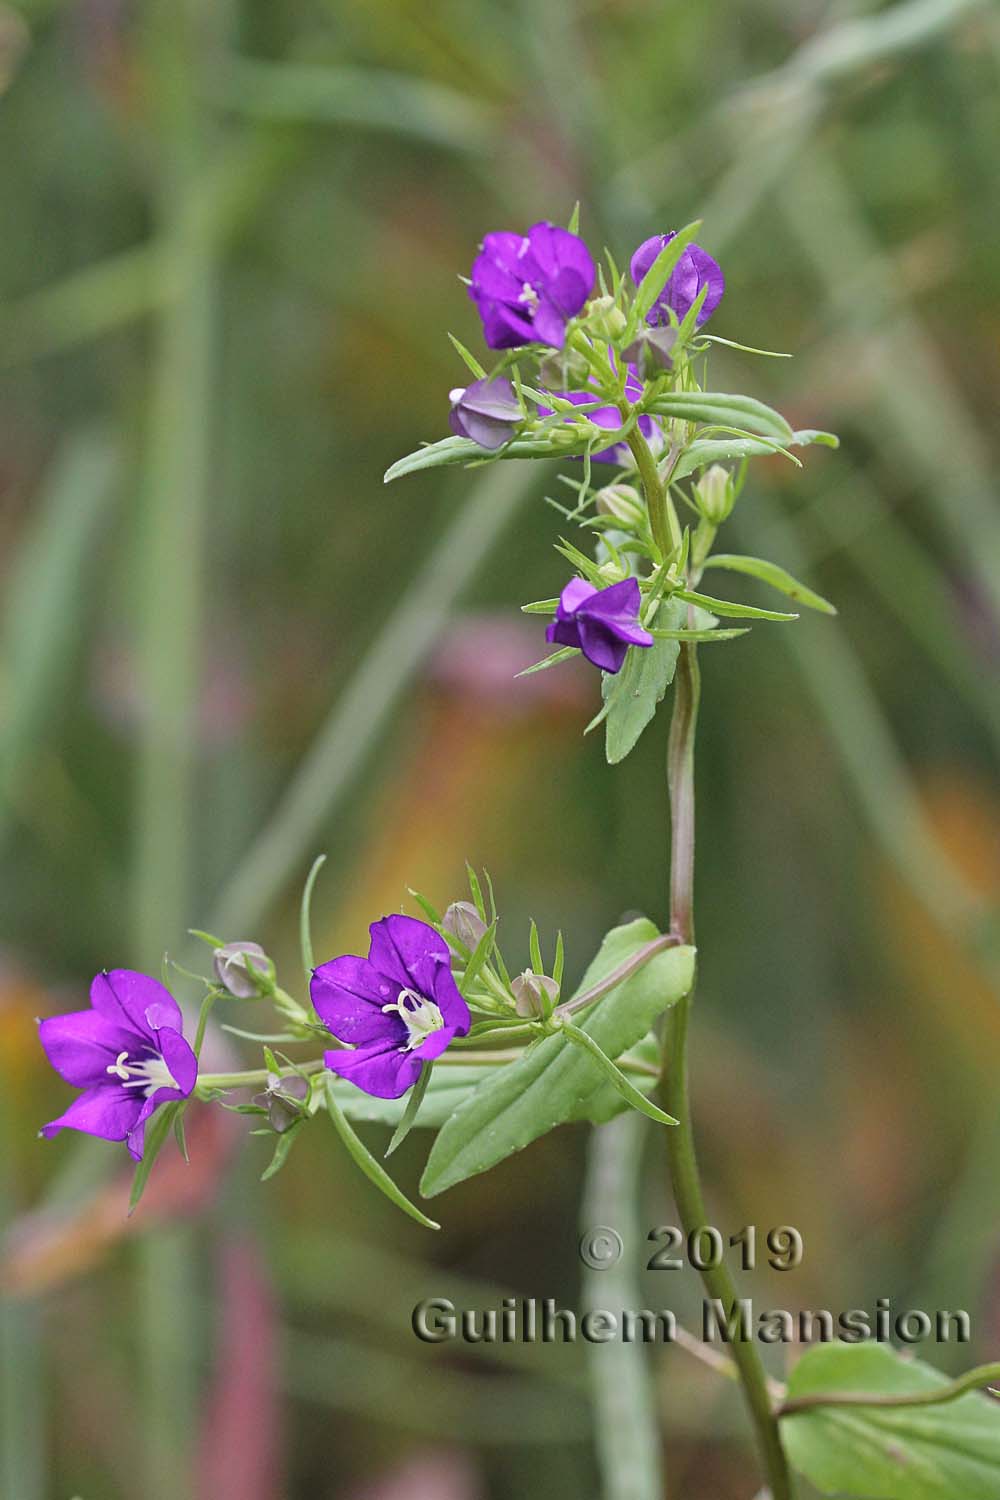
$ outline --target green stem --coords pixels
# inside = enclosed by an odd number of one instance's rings
[[[929,1406],[950,1402],[969,1392],[992,1386],[1000,1381],[1000,1362],[978,1367],[957,1378],[934,1389],[910,1393],[891,1393],[844,1391],[818,1392],[784,1400],[776,1414],[782,1418],[804,1411],[825,1407],[903,1408]]]
[[[678,518],[668,487],[661,479],[656,460],[643,434],[636,425],[630,432],[627,439],[646,495],[653,535],[665,563],[681,552],[683,539]],[[631,409],[624,401],[620,407],[624,421],[630,415]]]
[[[668,755],[668,777],[672,825],[671,876],[670,881],[671,927],[687,944],[694,941],[693,891],[695,836],[694,746],[700,693],[700,677],[695,644],[682,645],[674,684],[675,696]],[[664,1133],[675,1199],[682,1224],[688,1233],[709,1222],[704,1202],[693,1140],[689,1090],[687,1040],[693,991],[669,1010],[664,1041],[664,1074],[661,1085],[662,1106],[679,1121],[678,1126]],[[753,1343],[736,1341],[732,1352],[755,1430],[761,1459],[773,1500],[792,1500],[792,1486],[763,1365]],[[737,1300],[737,1291],[725,1262],[700,1273],[708,1295],[729,1307]]]
[[[206,1073],[199,1075],[197,1089],[199,1096],[211,1090],[227,1090],[239,1088],[264,1087],[273,1073],[265,1068],[227,1073]],[[435,1066],[486,1066],[516,1062],[526,1049],[513,1048],[477,1051],[466,1051],[443,1055],[436,1060]],[[621,1071],[644,1077],[656,1077],[656,1070],[643,1060],[626,1055],[617,1060],[617,1066]],[[325,1066],[323,1058],[319,1058],[279,1069],[278,1076],[287,1077],[319,1074]]]

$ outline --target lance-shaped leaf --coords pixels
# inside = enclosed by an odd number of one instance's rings
[[[946,1404],[918,1406],[827,1406],[784,1415],[780,1429],[791,1463],[825,1495],[865,1496],[867,1500],[995,1500],[1000,1494],[1000,1404],[979,1393],[970,1393]],[[794,1367],[788,1389],[788,1398],[859,1391],[892,1396],[933,1392],[950,1384],[946,1377],[920,1361],[904,1361],[882,1344],[845,1345],[832,1344],[813,1347]]]
[[[421,1192],[431,1197],[489,1168],[559,1124],[586,1115],[588,1102],[608,1086],[605,1071],[582,1049],[557,1032],[530,1047],[521,1058],[484,1081],[446,1123],[434,1143],[421,1184]],[[682,946],[663,950],[575,1019],[607,1056],[615,1060],[644,1037],[661,1013],[689,991],[694,976],[694,948]],[[657,936],[657,928],[647,919],[639,919],[608,932],[577,993],[594,986]]]
[[[691,422],[746,429],[773,439],[782,445],[794,441],[795,435],[789,423],[778,412],[752,397],[735,394],[692,391],[666,393],[656,398],[646,409],[653,414],[675,418]]]
[[[547,438],[515,438],[500,449],[488,450],[467,438],[454,436],[431,443],[400,459],[386,471],[384,482],[389,483],[408,474],[437,467],[461,464],[496,462],[503,459],[567,457],[582,455],[594,442],[593,428],[575,443],[565,441],[571,435],[565,425],[552,428],[560,434],[556,443]]]
[[[783,448],[777,448],[774,442],[761,439],[734,437],[726,439],[698,439],[688,446],[671,475],[672,480],[678,480],[702,468],[718,462],[736,461],[755,456],[772,456],[778,452],[798,463],[785,449],[816,444],[837,447],[839,442],[835,435],[811,429],[794,431],[785,441]]]
[[[798,581],[795,577],[776,564],[767,560],[741,555],[713,554],[708,557],[704,565],[706,569],[716,567],[754,577],[806,607],[831,615],[837,614],[836,608],[825,598]]]
[[[658,636],[652,647],[631,649],[619,674],[604,674],[602,680],[603,709],[596,722],[603,718],[606,724],[606,757],[609,764],[617,764],[628,755],[653,717],[674,677],[681,639],[704,638],[702,632],[710,632],[715,623],[712,615],[699,608],[692,609],[690,621],[688,607],[677,596],[660,605],[651,629]],[[677,631],[679,635],[658,635],[660,631]],[[686,633],[690,630],[697,633],[694,637]]]

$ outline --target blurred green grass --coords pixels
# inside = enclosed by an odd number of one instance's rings
[[[198,1205],[160,1209],[178,1227],[115,1245],[119,1220],[93,1153],[33,1141],[57,1094],[35,1056],[31,1015],[75,1003],[94,969],[180,950],[184,927],[221,915],[229,936],[257,936],[292,967],[296,891],[316,850],[331,852],[320,902],[324,940],[348,946],[413,883],[441,903],[457,893],[466,855],[492,870],[514,947],[529,915],[566,931],[575,973],[622,910],[664,906],[662,744],[649,734],[625,769],[608,774],[586,723],[588,684],[526,700],[509,680],[495,621],[560,582],[541,476],[422,475],[383,491],[387,464],[444,427],[447,390],[461,375],[444,330],[478,348],[477,320],[460,284],[481,233],[581,210],[586,237],[623,258],[645,235],[700,214],[729,280],[718,332],[797,354],[791,363],[718,357],[719,385],[743,383],[799,422],[841,431],[841,453],[810,455],[804,474],[762,465],[738,513],[739,543],[803,571],[839,604],[840,618],[752,636],[706,663],[699,885],[703,977],[694,1073],[712,1205],[721,1224],[796,1222],[809,1250],[795,1293],[804,1306],[895,1295],[971,1308],[981,1356],[996,1353],[998,1244],[988,1200],[997,1145],[990,1093],[1000,1047],[997,971],[999,524],[996,500],[1000,39],[996,8],[968,1],[672,7],[636,0],[583,5],[392,0],[265,7],[43,0],[0,10],[0,543],[3,589],[0,647],[0,1035],[6,1075],[4,1211],[19,1245],[46,1231],[31,1291],[3,1309],[2,1492],[17,1498],[145,1494],[348,1495],[409,1455],[459,1443],[472,1455],[455,1495],[570,1495],[594,1487],[586,1427],[538,1418],[549,1442],[496,1444],[584,1363],[541,1356],[480,1389],[384,1313],[385,1282],[444,1294],[455,1274],[572,1302],[583,1136],[566,1131],[449,1198],[441,1242],[427,1243],[309,1138],[276,1184],[256,1187],[257,1144],[216,1150]],[[717,1408],[682,1350],[656,1358],[678,1494],[743,1495],[744,1434],[728,1394]],[[287,1349],[253,1381],[226,1370],[226,1246],[259,1246],[241,1297]],[[438,639],[458,607],[494,630],[488,695]],[[345,1232],[391,1259],[367,1276],[343,1249]],[[665,1188],[648,1164],[649,1223],[670,1220]],[[435,1415],[423,1428],[406,1401],[430,1378]],[[422,1152],[418,1133],[399,1155],[412,1188]]]

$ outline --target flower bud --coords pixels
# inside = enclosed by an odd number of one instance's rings
[[[612,561],[607,561],[599,566],[598,571],[603,582],[607,586],[622,582],[625,578],[629,576],[627,570],[619,563]]]
[[[585,322],[588,330],[602,340],[612,341],[621,335],[627,325],[627,319],[612,296],[603,296],[591,300]]]
[[[515,1007],[518,1015],[530,1019],[548,1018],[560,993],[559,986],[553,978],[526,970],[511,982],[511,990],[515,1000]]]
[[[719,526],[726,520],[732,511],[736,496],[731,473],[721,465],[713,464],[702,475],[694,486],[694,495],[700,511],[713,526]]]
[[[523,417],[520,404],[513,386],[509,380],[502,378],[476,380],[467,387],[453,389],[448,397],[451,403],[450,424],[455,435],[468,438],[487,450],[496,450],[512,438]]]
[[[243,999],[251,999],[269,993],[269,982],[273,981],[275,970],[273,963],[259,944],[248,941],[236,941],[214,950],[213,967],[218,982],[232,997]]]
[[[487,928],[476,907],[469,901],[458,901],[449,905],[442,920],[443,928],[462,943],[472,952],[476,949]]]
[[[631,486],[623,484],[614,484],[601,489],[596,496],[597,513],[614,517],[628,527],[637,528],[644,522],[645,508],[638,492]]]
[[[253,1103],[267,1110],[270,1125],[275,1132],[280,1134],[290,1128],[304,1113],[303,1107],[308,1097],[310,1087],[308,1079],[294,1075],[286,1078],[274,1073],[268,1073],[267,1087],[265,1092],[253,1097]]]
[[[645,380],[673,367],[673,353],[678,331],[672,326],[651,327],[644,324],[638,331],[634,340],[625,352],[626,360],[635,364],[640,377]]]

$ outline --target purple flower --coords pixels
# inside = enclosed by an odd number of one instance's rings
[[[487,233],[472,268],[470,296],[476,302],[488,346],[499,350],[536,342],[559,348],[563,346],[567,321],[580,312],[590,295],[595,281],[595,265],[583,240],[561,227],[540,221],[523,236],[510,232]]]
[[[494,450],[506,443],[522,419],[523,414],[511,381],[502,378],[488,379],[475,380],[469,387],[452,390],[449,398],[451,402],[450,427],[456,435],[470,439],[485,449]]]
[[[546,637],[550,643],[578,647],[589,661],[606,672],[614,675],[621,669],[630,645],[648,647],[654,645],[654,637],[639,624],[638,615],[641,599],[638,581],[633,577],[599,590],[586,580],[577,577],[571,580],[562,591],[555,618],[547,628]]]
[[[161,983],[139,972],[119,968],[96,975],[90,989],[91,1009],[42,1020],[39,1029],[40,1041],[50,1063],[67,1082],[84,1090],[62,1116],[42,1128],[41,1134],[48,1138],[69,1127],[108,1140],[124,1140],[134,1160],[142,1160],[146,1121],[160,1104],[187,1098],[194,1088],[198,1070],[197,1058],[182,1034],[182,1015],[177,1002]]]
[[[697,244],[688,244],[647,317],[647,322],[654,326],[670,324],[670,310],[681,322],[706,284],[708,290],[697,317],[697,326],[702,326],[718,306],[725,290],[725,280],[719,264]],[[630,267],[633,281],[638,288],[662,250],[675,237],[676,231],[648,238],[633,254]]]
[[[590,422],[605,429],[616,431],[623,425],[623,417],[616,406],[608,406],[598,408],[584,414]],[[631,452],[625,440],[592,453],[592,461],[623,465],[631,462]],[[639,432],[658,449],[662,445],[662,429],[660,423],[647,414],[638,419]],[[629,363],[624,395],[632,404],[642,396],[643,385],[635,365]],[[563,398],[576,405],[584,405],[595,400],[598,392],[585,390],[564,393]],[[550,414],[551,409],[539,406],[539,414],[543,416]]]
[[[427,923],[396,913],[370,925],[369,957],[341,956],[316,968],[309,986],[313,1007],[330,1032],[354,1050],[325,1052],[326,1068],[354,1083],[366,1093],[381,1098],[398,1098],[418,1080],[422,1062],[440,1055],[456,1035],[467,1035],[471,1022],[469,1010],[453,979],[447,942]]]

